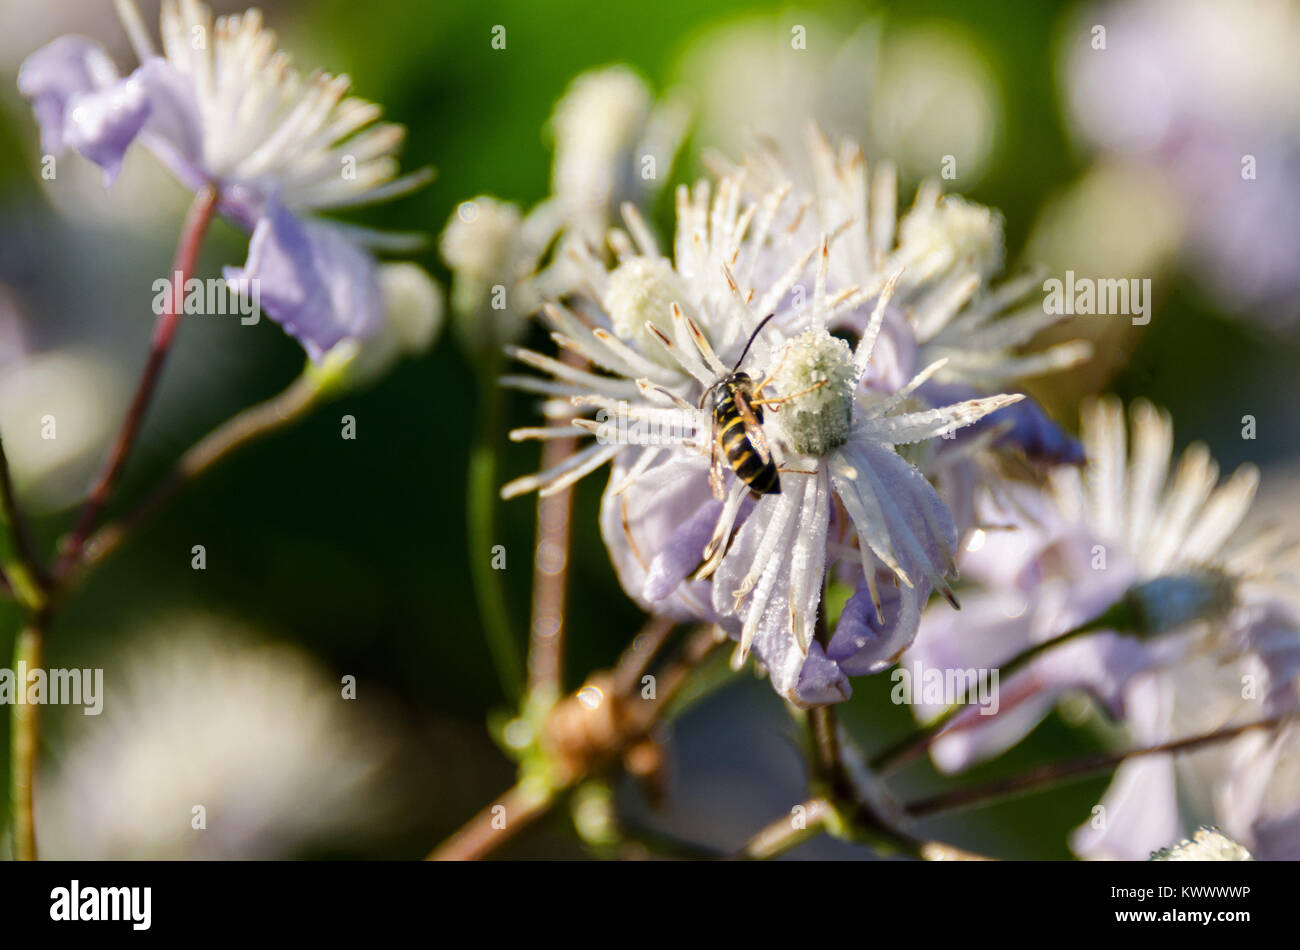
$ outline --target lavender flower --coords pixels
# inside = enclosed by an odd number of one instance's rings
[[[1093,6],[1072,18],[1064,62],[1063,92],[1076,135],[1094,148],[1153,169],[1178,195],[1187,220],[1185,246],[1196,273],[1232,313],[1245,311],[1266,322],[1287,325],[1300,316],[1300,286],[1293,263],[1300,250],[1300,128],[1294,107],[1300,88],[1292,65],[1300,28],[1294,5],[1283,0],[1249,0],[1230,9],[1206,0],[1130,0]],[[1106,24],[1106,49],[1094,48],[1093,24]]]
[[[1126,761],[1116,772],[1102,802],[1104,821],[1083,825],[1072,835],[1071,846],[1081,857],[1137,860],[1200,824],[1217,824],[1262,860],[1294,860],[1300,856],[1300,785],[1292,765],[1300,734],[1294,723],[1273,731],[1249,731],[1226,743],[1182,755],[1161,754]],[[1136,676],[1125,691],[1126,725],[1135,745],[1150,746],[1300,711],[1300,625],[1295,607],[1276,602],[1256,609],[1233,632],[1242,652],[1230,658],[1212,654],[1191,655],[1176,664]]]
[[[1196,646],[1233,656],[1242,648],[1229,632],[1240,628],[1251,611],[1275,595],[1274,559],[1280,543],[1270,532],[1247,536],[1235,534],[1250,505],[1259,478],[1255,468],[1246,464],[1217,489],[1218,469],[1202,444],[1188,448],[1171,477],[1172,426],[1169,418],[1144,401],[1132,407],[1133,440],[1128,448],[1122,407],[1107,398],[1084,407],[1082,433],[1089,461],[1084,473],[1069,467],[1052,471],[1050,493],[1016,485],[1004,485],[996,505],[986,495],[981,510],[987,526],[973,534],[962,559],[963,571],[981,582],[984,589],[967,597],[960,625],[940,613],[926,613],[916,641],[903,662],[941,669],[988,668],[1097,616],[1116,603],[1126,604],[1129,635],[1103,631],[1054,647],[1002,685],[1003,695],[997,715],[960,714],[933,745],[934,761],[945,770],[956,770],[1008,748],[1030,731],[1067,689],[1083,689],[1098,697],[1115,716],[1127,715],[1126,687],[1137,674],[1176,662]],[[915,711],[922,718],[936,711],[921,705]]]
[[[947,593],[956,529],[927,479],[894,450],[968,424],[1020,397],[996,396],[936,409],[912,404],[912,395],[939,367],[930,367],[887,395],[863,387],[895,285],[881,273],[867,287],[831,284],[831,267],[841,233],[802,246],[778,220],[790,211],[791,187],[778,186],[742,206],[742,177],[723,176],[711,203],[708,186],[679,190],[675,255],[668,262],[639,215],[625,208],[630,234],[610,235],[620,263],[611,273],[592,255],[576,256],[587,285],[571,309],[553,305],[543,308],[559,345],[582,354],[604,373],[579,370],[539,353],[515,349],[513,355],[553,378],[510,377],[507,383],[554,398],[543,410],[558,424],[514,432],[515,438],[546,438],[583,429],[598,439],[555,469],[512,481],[502,494],[557,491],[611,460],[618,460],[602,508],[602,528],[624,585],[646,608],[719,620],[739,641],[738,662],[755,650],[780,694],[803,706],[837,701],[849,695],[846,673],[882,670],[910,640],[919,609],[933,587]],[[776,316],[755,338],[742,367],[756,380],[766,377],[777,404],[763,428],[785,473],[780,494],[763,496],[749,508],[749,488],[733,476],[719,500],[709,492],[711,419],[698,405],[702,394],[730,370],[766,312]],[[828,570],[843,568],[862,584],[825,651],[812,635]],[[676,435],[640,449],[620,440],[616,419],[671,429]],[[874,300],[856,348],[828,333],[831,321]],[[794,292],[811,267],[812,283],[808,306]],[[904,593],[881,595],[880,579],[896,578]],[[574,406],[599,410],[597,419],[573,418]]]
[[[348,95],[349,79],[317,71],[304,79],[276,47],[274,34],[262,27],[260,11],[213,19],[208,8],[194,0],[165,0],[161,16],[162,55],[157,54],[133,2],[118,0],[117,9],[141,63],[123,78],[100,46],[82,37],[62,36],[30,56],[19,69],[18,89],[32,102],[46,151],[55,155],[70,146],[103,169],[111,185],[129,148],[139,140],[191,191],[212,183],[218,188],[220,213],[252,236],[245,266],[225,269],[226,280],[239,289],[257,280],[264,309],[317,360],[342,340],[368,338],[382,327],[385,307],[375,261],[366,248],[390,239],[314,218],[316,212],[385,200],[419,187],[430,178],[427,170],[399,177],[395,155],[405,135],[402,126],[379,122],[380,107]]]

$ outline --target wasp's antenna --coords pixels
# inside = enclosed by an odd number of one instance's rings
[[[733,367],[733,373],[738,371],[755,339],[763,327],[769,321],[776,315],[774,311],[762,319],[753,332],[748,340],[744,349]]]

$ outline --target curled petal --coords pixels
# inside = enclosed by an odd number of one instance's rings
[[[647,601],[658,602],[670,596],[680,583],[701,564],[704,548],[708,544],[722,507],[722,502],[712,500],[702,505],[688,518],[673,530],[663,548],[654,555],[641,592]]]
[[[1106,821],[1097,827],[1090,823],[1080,827],[1070,837],[1070,846],[1075,853],[1085,858],[1107,860],[1146,860],[1154,850],[1173,844],[1187,835],[1180,819],[1173,757],[1169,755],[1152,755],[1129,760],[1120,766],[1102,800]]]
[[[1018,448],[1033,460],[1049,464],[1082,465],[1086,459],[1081,443],[1052,420],[1036,400],[1027,396],[1018,402],[995,410],[962,430],[955,436],[959,440],[974,438],[991,427],[1008,427],[995,444]],[[931,405],[940,406],[978,397],[981,393],[970,387],[958,384],[946,384],[929,381],[918,391]]]
[[[691,559],[692,528],[682,533],[683,526],[693,524],[702,509],[717,510],[708,483],[708,459],[691,454],[674,453],[653,465],[627,485],[623,485],[639,454],[630,447],[616,457],[601,504],[600,519],[601,533],[620,582],[628,595],[647,611],[681,620],[715,621],[710,602],[708,582],[683,580],[669,584],[683,563]],[[695,551],[692,567],[699,563],[714,522],[706,520],[707,528]]]
[[[811,476],[792,474],[782,479],[781,495],[763,495],[740,529],[713,579],[713,604],[718,616],[743,618],[741,647],[750,646],[767,671],[774,690],[794,704],[805,707],[842,701],[852,695],[846,675],[810,636],[821,599],[829,521],[830,490],[827,478],[820,472]]]
[[[828,656],[838,662],[845,672],[854,676],[876,673],[888,668],[912,642],[918,629],[921,605],[929,594],[929,584],[923,584],[918,588],[896,587],[886,582],[881,589],[881,610],[878,618],[866,580],[860,580],[854,594],[845,605],[828,648]]]
[[[942,590],[946,590],[945,575],[949,572],[956,543],[956,531],[951,515],[933,487],[919,472],[890,448],[868,442],[851,442],[840,451],[831,469],[834,484],[852,519],[859,536],[881,560],[893,569],[903,583],[913,585],[926,578]]]
[[[204,184],[208,177],[203,171],[203,143],[201,118],[192,78],[181,73],[167,61],[157,56],[146,60],[130,77],[144,90],[150,105],[148,118],[141,131],[141,140],[185,186],[193,190]],[[237,223],[251,231],[254,221],[237,219]],[[228,211],[223,201],[223,214]]]
[[[151,104],[142,84],[133,76],[105,88],[76,96],[69,101],[63,132],[64,142],[104,170],[106,185],[113,182],[120,171],[125,154],[144,126],[149,115]]]
[[[110,58],[98,44],[80,36],[64,36],[56,39],[30,55],[19,68],[17,83],[20,93],[31,102],[41,133],[41,144],[44,153],[57,155],[63,151],[65,122],[73,100],[116,83],[119,76]]]
[[[375,261],[334,227],[317,222],[299,220],[276,201],[271,203],[253,231],[245,267],[224,269],[225,279],[243,294],[259,300],[266,313],[304,346],[311,359],[319,361],[333,346],[345,339],[363,339],[379,328],[383,312]]]

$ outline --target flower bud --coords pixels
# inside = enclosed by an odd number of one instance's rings
[[[619,265],[610,275],[603,303],[610,317],[613,331],[619,338],[633,343],[639,351],[663,365],[676,368],[677,364],[646,327],[648,321],[671,339],[673,335],[670,310],[673,302],[684,308],[688,306],[686,289],[668,260],[636,257]]]

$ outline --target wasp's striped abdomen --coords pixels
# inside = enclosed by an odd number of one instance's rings
[[[713,408],[714,428],[720,449],[736,475],[758,494],[780,494],[779,476],[773,459],[764,460],[752,444],[745,416],[749,414],[756,423],[762,423],[762,407],[750,403],[750,381],[748,375],[737,373],[725,381],[718,391]]]

